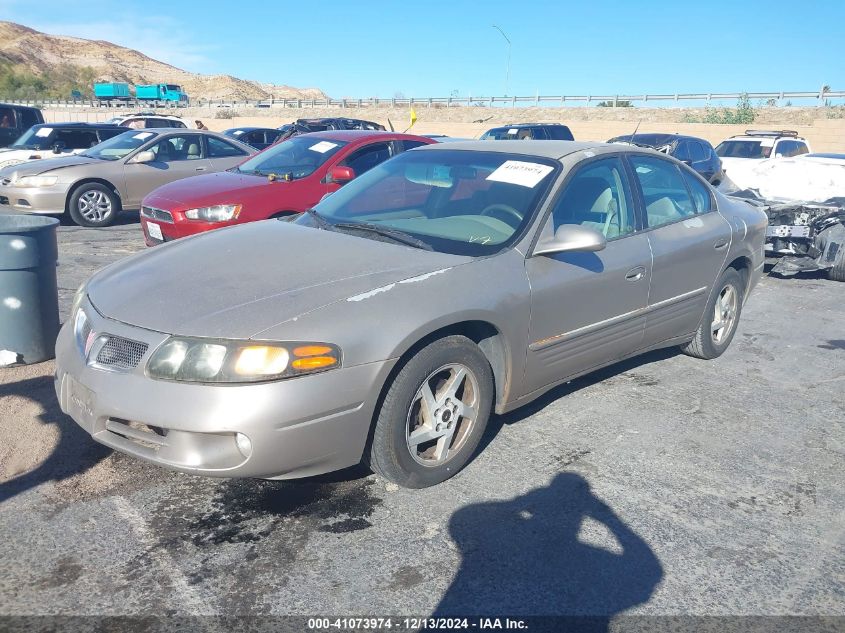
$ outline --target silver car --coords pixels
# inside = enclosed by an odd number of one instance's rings
[[[176,180],[200,174],[221,171],[235,166],[257,150],[247,145],[213,132],[181,129],[153,129],[128,131],[103,142],[77,155],[31,162],[0,169],[0,210],[10,210],[19,213],[62,214],[67,212],[76,224],[89,227],[99,227],[112,224],[121,210],[136,210],[145,196],[155,188]]]
[[[97,273],[80,290],[57,342],[56,386],[62,409],[101,443],[165,467],[196,474],[284,479],[318,474],[363,462],[391,481],[407,487],[428,487],[452,476],[470,461],[492,412],[504,413],[531,401],[563,381],[645,351],[677,345],[688,355],[711,360],[724,352],[735,334],[743,304],[762,273],[766,216],[758,210],[717,193],[700,176],[671,157],[635,147],[555,141],[471,141],[432,145],[408,151],[366,172],[293,222],[270,220],[216,231],[132,256]]]

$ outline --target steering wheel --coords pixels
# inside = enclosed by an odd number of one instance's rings
[[[522,221],[523,217],[515,208],[509,205],[501,203],[496,203],[486,206],[479,215],[495,217],[498,212],[499,218],[500,219],[516,229]],[[510,220],[516,220],[516,224],[513,224]]]

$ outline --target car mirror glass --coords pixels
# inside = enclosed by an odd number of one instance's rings
[[[156,156],[154,152],[150,150],[145,150],[137,154],[128,161],[129,164],[138,164],[154,162],[156,160]]]

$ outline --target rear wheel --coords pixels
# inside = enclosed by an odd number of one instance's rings
[[[117,197],[111,189],[100,183],[85,183],[77,188],[70,197],[69,210],[71,217],[76,224],[86,227],[104,227],[113,223],[117,215],[120,203]]]
[[[721,355],[728,347],[736,331],[742,308],[742,300],[744,289],[742,277],[738,271],[732,268],[728,268],[723,273],[715,285],[717,290],[710,298],[700,325],[693,340],[681,347],[682,352],[688,355],[703,359],[714,359]]]
[[[828,278],[834,281],[845,282],[845,248],[841,247],[840,248],[837,259],[832,268],[828,269]]]
[[[376,421],[371,445],[366,461],[373,470],[392,482],[408,488],[422,488],[434,485],[451,477],[462,469],[473,455],[484,432],[492,408],[494,389],[492,370],[485,356],[473,342],[462,336],[449,336],[434,342],[413,356],[399,372],[387,391]]]

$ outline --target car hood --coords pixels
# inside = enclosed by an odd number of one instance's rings
[[[75,155],[71,155],[55,158],[49,158],[27,163],[23,165],[14,167],[20,176],[29,175],[37,175],[56,171],[64,168],[85,165],[95,163],[104,164],[109,162],[96,159]]]
[[[280,192],[279,188],[295,186],[304,180],[288,182],[275,181],[271,182],[265,177],[226,171],[187,178],[170,183],[158,188],[143,201],[151,206],[160,206],[163,200],[186,208],[213,204],[242,203],[244,198],[251,198],[256,195],[260,196],[269,191]]]
[[[97,273],[87,285],[88,298],[98,312],[108,318],[159,332],[192,336],[245,339],[269,328],[335,302],[358,296],[396,282],[470,262],[472,258],[445,254],[272,220],[218,230],[157,247],[122,260]]]

